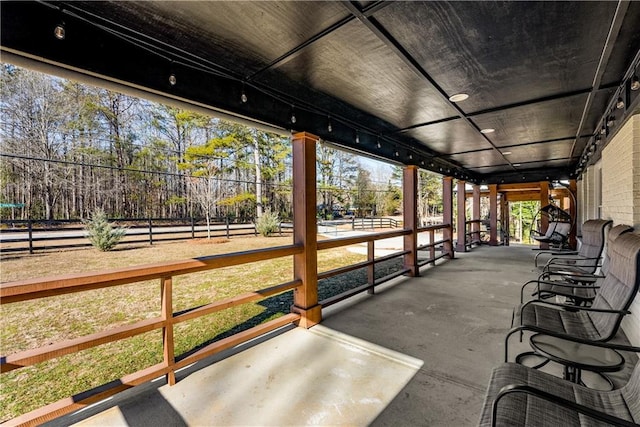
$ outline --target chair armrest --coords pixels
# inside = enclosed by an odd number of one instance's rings
[[[537,269],[538,265],[538,257],[543,254],[548,255],[554,256],[565,255],[578,255],[579,253],[578,251],[572,250],[566,250],[562,251],[554,250],[540,250],[536,255],[534,259],[534,265]]]
[[[600,346],[606,342],[604,340],[598,341],[590,340],[559,332],[541,327],[532,325],[518,325],[511,328],[506,334],[504,351],[505,357],[504,361],[509,362],[508,355],[509,348],[508,346],[510,337],[514,334],[520,332],[527,331],[544,334],[563,339],[569,341],[584,344]],[[629,347],[630,351],[635,351],[633,347]],[[529,302],[543,302],[534,300]],[[609,344],[612,346],[621,346],[614,344]],[[623,350],[625,349],[621,348],[619,349]],[[612,337],[606,338],[611,339]]]
[[[501,388],[492,405],[492,426],[496,426],[497,419],[498,403],[506,396],[515,393],[524,393],[545,400],[549,402],[584,414],[595,419],[614,425],[628,427],[638,427],[634,422],[621,419],[611,415],[563,398],[550,393],[535,387],[523,384],[511,384]]]
[[[520,312],[527,306],[532,304],[546,306],[551,306],[565,311],[576,312],[583,311],[604,313],[617,314],[622,314],[624,315],[631,314],[631,312],[627,310],[617,310],[601,309],[590,307],[585,307],[555,303],[547,301],[531,300],[524,304],[521,308]]]
[[[614,314],[618,314],[627,315],[632,313],[628,310],[617,310],[601,309],[590,307],[579,307],[571,305],[565,305],[564,308],[567,311],[583,311]]]
[[[606,278],[602,275],[582,272],[557,271],[551,270],[546,272],[541,275],[544,278],[549,279],[552,277],[559,277],[563,281],[567,281],[591,284],[596,283],[600,279]]]
[[[523,284],[521,291],[521,298],[520,303],[523,304],[524,302],[524,290],[526,286],[532,283],[536,283],[539,289],[533,293],[532,296],[536,296],[536,293],[540,292],[539,285],[542,284],[546,284],[555,286],[559,286],[567,288],[593,289],[599,289],[600,285],[596,286],[591,284],[577,284],[568,282],[552,281],[544,280],[540,278],[536,280],[531,280]]]
[[[541,284],[547,284],[551,285],[564,287],[569,288],[592,289],[597,289],[601,287],[599,286],[578,284],[566,282],[558,282],[540,281]]]
[[[619,344],[608,342],[599,341],[589,342],[589,345],[617,350],[625,351],[630,352],[640,353],[640,347],[622,344]]]
[[[551,275],[558,275],[574,277],[581,278],[579,277],[584,277],[585,279],[589,279],[591,278],[596,279],[601,278],[605,278],[605,276],[603,275],[596,274],[592,273],[576,272],[557,270],[548,273]]]
[[[601,259],[601,257],[581,257],[565,258],[555,257],[549,259],[543,268],[547,268],[554,265],[575,265],[580,266],[580,264],[575,264],[576,262],[589,261],[596,261]],[[571,261],[574,263],[569,264],[567,261]]]

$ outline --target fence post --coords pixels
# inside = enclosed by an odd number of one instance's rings
[[[194,219],[192,215],[191,218],[191,238],[194,239],[195,237],[195,228]]]
[[[356,230],[355,229],[355,214],[353,218],[352,216],[352,231]]]
[[[375,242],[370,240],[367,244],[367,258],[370,263],[367,267],[367,276],[368,284],[372,286],[366,291],[370,294],[375,294],[375,287],[374,289],[375,281]]]
[[[230,239],[230,233],[229,218],[227,217],[225,217],[225,221],[226,237],[228,239]]]
[[[29,217],[28,222],[28,231],[29,249],[29,253],[32,254],[33,254],[33,245],[32,226],[32,221]]]
[[[148,219],[149,238],[149,244],[152,245],[153,245],[152,225],[152,220],[150,216]]]

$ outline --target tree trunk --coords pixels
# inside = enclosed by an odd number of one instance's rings
[[[255,165],[256,201],[256,218],[260,218],[263,214],[262,195],[262,182],[260,161],[260,157],[258,139],[254,133],[254,161]]]

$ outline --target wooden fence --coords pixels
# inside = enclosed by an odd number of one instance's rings
[[[37,251],[87,247],[92,245],[85,236],[82,223],[74,220],[46,221],[24,220],[1,220],[0,224],[4,225],[0,230],[0,252],[6,253],[13,252],[28,252],[32,254]],[[127,233],[120,243],[126,244],[150,244],[207,237],[207,228],[205,220],[183,219],[152,219],[115,219],[109,220],[119,226],[128,226]],[[254,223],[235,223],[224,219],[211,222],[210,228],[211,238],[227,238],[258,234]],[[291,233],[292,229],[290,224],[283,223],[280,227],[279,234]]]

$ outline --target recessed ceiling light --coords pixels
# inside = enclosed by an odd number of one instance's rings
[[[463,101],[469,98],[469,95],[464,93],[458,93],[460,94],[455,94],[449,97],[449,100],[452,102],[458,102]]]
[[[495,132],[495,129],[491,128],[485,128],[480,130],[481,133],[486,134]]]
[[[501,153],[504,155],[509,155],[513,153],[510,151],[506,151]]]

